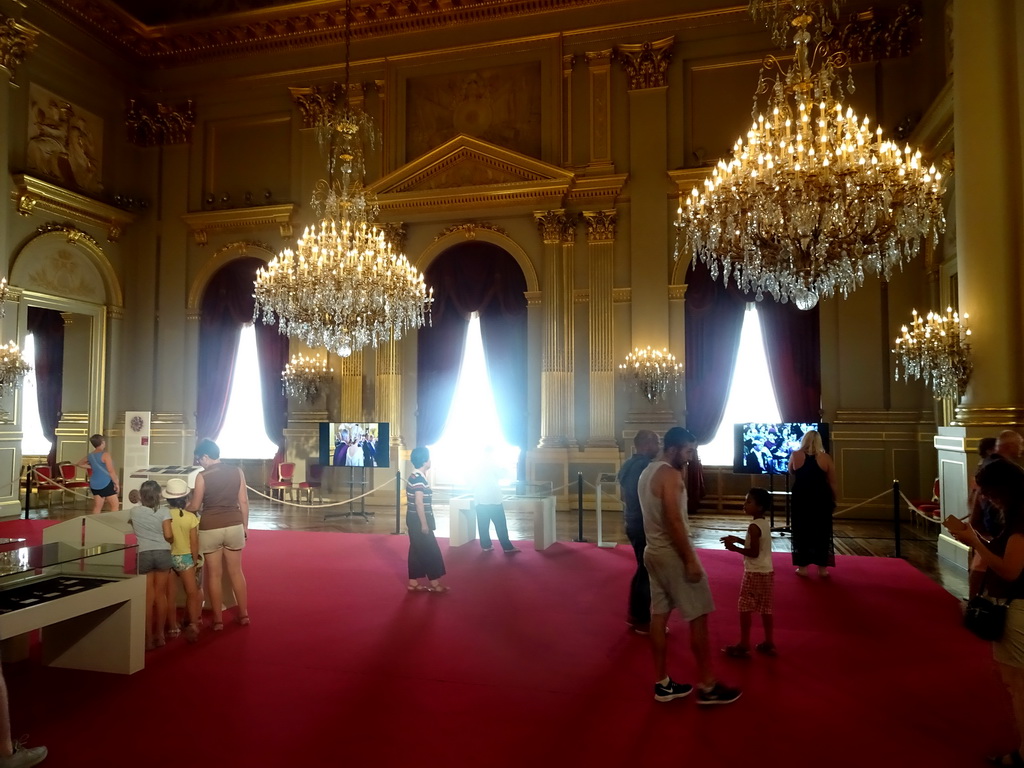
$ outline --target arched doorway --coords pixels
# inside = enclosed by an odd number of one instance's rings
[[[422,445],[434,444],[440,438],[452,408],[454,394],[463,358],[470,314],[479,313],[486,369],[497,411],[501,435],[505,443],[521,448],[516,477],[521,479],[524,473],[527,432],[527,323],[526,278],[513,256],[497,245],[473,240],[456,244],[435,258],[426,269],[425,278],[434,291],[431,325],[419,330],[418,341],[417,388],[417,442]],[[488,435],[466,436],[467,455],[488,440]]]

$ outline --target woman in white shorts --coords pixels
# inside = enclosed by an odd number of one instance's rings
[[[213,631],[223,630],[222,576],[225,568],[238,606],[237,621],[244,626],[249,624],[247,589],[241,561],[247,535],[249,511],[245,478],[240,468],[222,464],[220,460],[220,449],[213,440],[202,439],[195,448],[195,461],[205,470],[197,475],[192,500],[188,506],[190,510],[200,512],[199,547],[204,557],[205,585],[213,616]]]

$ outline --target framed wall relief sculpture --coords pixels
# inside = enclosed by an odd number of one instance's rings
[[[26,172],[53,181],[69,189],[80,191],[95,197],[100,196],[103,190],[102,177],[103,121],[98,117],[33,83],[29,87],[28,137],[26,156]]]
[[[411,78],[406,83],[406,162],[410,161],[462,133],[537,158],[541,157],[541,62],[535,62]]]

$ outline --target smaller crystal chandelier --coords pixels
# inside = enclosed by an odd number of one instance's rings
[[[9,295],[9,286],[6,277],[0,279],[0,318],[4,317],[6,313],[6,302]]]
[[[327,360],[318,353],[312,356],[301,354],[291,356],[291,360],[282,373],[282,384],[284,393],[288,396],[309,402],[313,402],[325,389],[334,370],[328,367]]]
[[[0,346],[0,394],[7,395],[20,387],[25,376],[31,369],[30,365],[26,362],[17,344],[12,341]]]
[[[649,402],[654,403],[665,397],[667,393],[679,391],[683,366],[677,362],[675,356],[665,350],[654,350],[649,346],[645,348],[635,348],[633,352],[627,355],[625,362],[619,366],[621,379],[636,388]]]
[[[896,381],[901,377],[908,382],[911,378],[922,380],[931,388],[936,399],[949,398],[959,400],[963,395],[972,370],[968,337],[972,334],[967,325],[968,314],[961,316],[948,306],[945,315],[930,310],[925,319],[914,310],[910,327],[904,325],[892,351],[896,354]]]

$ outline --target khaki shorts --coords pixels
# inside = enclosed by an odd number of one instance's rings
[[[232,526],[207,530],[198,530],[199,547],[201,554],[209,554],[224,549],[235,551],[241,551],[245,545],[245,531],[242,524]]]
[[[653,554],[648,549],[644,555],[644,563],[650,576],[651,596],[651,612],[656,615],[667,614],[675,608],[684,620],[691,621],[714,611],[714,605],[706,573],[703,573],[699,582],[691,583],[687,581],[682,560],[676,553]]]

